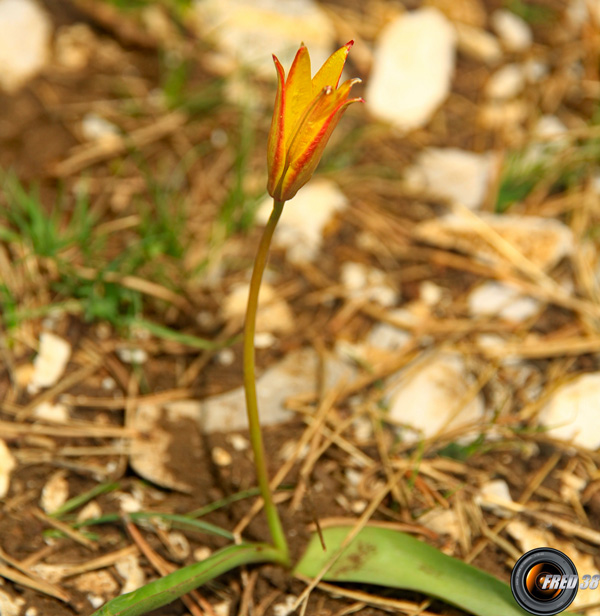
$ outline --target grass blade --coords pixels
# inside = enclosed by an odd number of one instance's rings
[[[350,544],[323,578],[327,581],[365,583],[415,591],[437,598],[477,616],[525,616],[529,613],[521,609],[514,599],[509,586],[492,576],[464,562],[446,555],[433,547],[407,534],[385,528],[365,527]],[[322,530],[328,551],[323,551],[318,536],[313,535],[306,552],[294,571],[308,577],[315,577],[342,544],[352,527],[342,526]]]

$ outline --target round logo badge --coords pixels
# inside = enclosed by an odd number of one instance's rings
[[[537,616],[553,616],[565,610],[572,602],[577,594],[579,583],[578,573],[573,563],[563,552],[550,548],[537,548],[526,553],[517,562],[512,572],[511,579],[511,590],[516,601],[525,610]]]

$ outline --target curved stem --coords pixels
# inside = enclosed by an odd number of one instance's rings
[[[289,564],[289,550],[278,513],[273,501],[272,494],[270,490],[258,410],[255,376],[255,357],[254,342],[259,293],[264,270],[267,262],[271,240],[276,226],[283,210],[284,202],[275,200],[273,210],[264,230],[255,259],[250,285],[245,323],[243,352],[244,384],[251,443],[253,451],[257,476],[269,528],[275,546],[281,553],[283,563]]]

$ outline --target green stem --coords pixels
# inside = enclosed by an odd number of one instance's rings
[[[263,442],[258,410],[255,373],[255,357],[254,342],[259,293],[262,279],[268,257],[271,240],[276,226],[283,210],[284,202],[275,200],[273,210],[264,230],[255,259],[250,285],[245,323],[243,352],[244,384],[251,443],[254,455],[255,465],[259,486],[264,503],[265,513],[274,545],[281,554],[281,558],[284,563],[290,564],[288,545],[270,489]]]

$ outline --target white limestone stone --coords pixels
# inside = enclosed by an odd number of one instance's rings
[[[2,69],[0,73],[0,87],[9,92],[13,92],[17,90],[38,73],[47,63],[49,59],[50,39],[52,27],[49,17],[39,4],[33,0],[0,0],[0,65]]]
[[[516,288],[494,281],[486,281],[469,294],[468,301],[469,311],[472,316],[495,316],[512,322],[519,323],[535,315],[541,307],[539,300],[522,295]]]
[[[533,45],[533,34],[528,24],[520,17],[514,13],[505,9],[498,9],[491,15],[491,23],[492,27],[499,37],[506,49],[511,52],[522,52],[527,50]]]
[[[406,170],[404,178],[409,189],[423,192],[429,196],[463,204],[470,209],[476,209],[480,207],[486,195],[492,171],[493,160],[490,154],[479,154],[454,148],[427,148],[418,157],[415,163]]]
[[[349,202],[346,197],[334,182],[320,178],[316,178],[302,188],[295,197],[286,203],[272,242],[277,246],[286,248],[286,255],[289,260],[294,263],[310,262],[316,259],[323,243],[323,232],[336,213],[344,209]],[[272,197],[267,197],[260,205],[257,216],[258,222],[266,223],[272,210],[273,202]]]
[[[504,66],[497,70],[489,79],[485,87],[485,93],[489,98],[496,99],[508,99],[513,98],[522,92],[525,86],[525,74],[522,66],[513,62]]]
[[[600,447],[600,373],[582,374],[569,382],[559,387],[552,397],[539,414],[539,421],[548,431],[548,435],[554,438],[570,441],[579,446],[594,450]]]
[[[467,371],[463,359],[457,354],[445,353],[436,356],[415,371],[411,371],[392,390],[389,395],[389,417],[396,423],[409,426],[415,430],[417,434],[407,431],[402,436],[408,441],[432,437],[446,430],[452,430],[481,421],[484,411],[483,397],[479,394],[461,409],[461,403],[474,379]]]
[[[428,7],[401,15],[385,27],[376,43],[374,54],[373,70],[367,85],[366,98],[369,109],[377,118],[387,121],[405,131],[424,126],[449,94],[455,66],[455,30],[445,16],[436,9]]]
[[[492,65],[496,64],[502,59],[503,53],[498,39],[492,34],[483,29],[474,27],[470,25],[457,23],[455,26],[457,37],[457,44],[459,52],[475,60],[480,61],[488,65]]]
[[[50,332],[44,332],[40,335],[39,350],[38,354],[34,360],[34,370],[30,387],[33,392],[37,391],[41,388],[50,387],[58,382],[64,371],[71,355],[71,345],[64,339]]]
[[[555,266],[561,259],[573,253],[574,241],[571,229],[558,220],[531,216],[519,216],[488,214],[479,214],[480,218],[504,240],[510,244],[531,262],[544,270],[548,270]],[[440,218],[427,221],[417,226],[414,234],[424,241],[447,248],[457,249],[489,262],[504,262],[504,258],[481,237],[470,218],[456,213]]]

